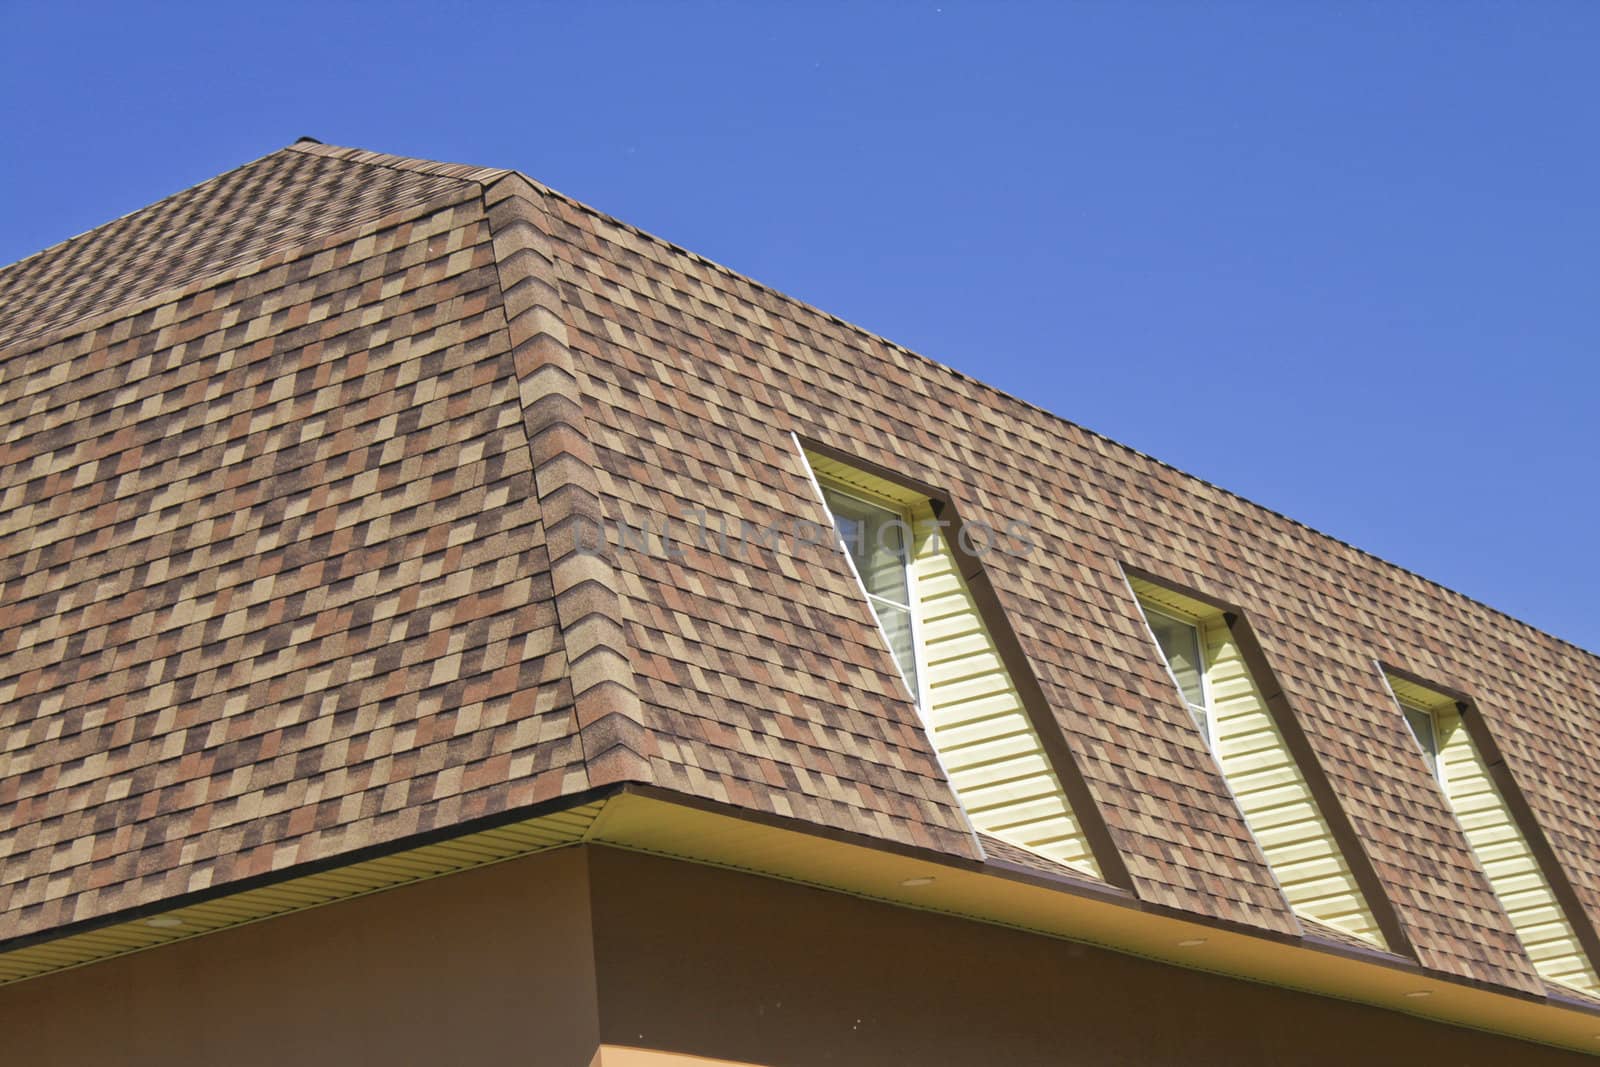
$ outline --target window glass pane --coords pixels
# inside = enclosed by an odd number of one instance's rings
[[[897,512],[824,488],[824,496],[840,537],[851,557],[869,595],[869,602],[886,636],[892,653],[913,694],[920,698],[916,669],[913,620],[910,604],[907,539],[909,532],[907,523]]]
[[[914,696],[919,693],[917,680],[913,639],[912,617],[909,609],[877,598],[871,598],[871,604],[886,635],[892,652]]]
[[[1438,747],[1433,716],[1430,712],[1405,705],[1401,706],[1412,733],[1422,750],[1426,763],[1434,776],[1438,778]]]
[[[909,607],[909,591],[906,563],[906,523],[896,512],[825,489],[824,494],[841,538],[850,554],[868,592],[903,607]]]
[[[1151,628],[1185,699],[1196,711],[1197,715],[1203,716],[1205,707],[1199,639],[1196,626],[1150,611],[1147,616]]]

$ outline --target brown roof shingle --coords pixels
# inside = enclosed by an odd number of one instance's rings
[[[6,349],[0,383],[0,617],[0,938],[19,936],[585,788],[588,779],[572,718],[570,674],[553,607],[550,569],[488,224],[478,195],[436,208],[430,185],[400,222],[375,219],[220,275],[203,272],[128,314],[46,344]],[[160,224],[133,216],[118,225],[132,233]],[[261,170],[280,175],[297,167],[271,156]],[[371,166],[309,159],[354,171],[358,186]],[[272,215],[274,204],[238,209]]]
[[[60,326],[79,326],[98,311],[124,306],[194,279],[372,221],[398,208],[414,210],[418,203],[461,196],[502,171],[402,159],[304,142],[209,180],[5,268],[0,294],[0,348]]]
[[[0,272],[0,646],[0,940],[612,781],[635,781],[884,840],[973,858],[978,847],[841,556],[791,536],[777,548],[736,534],[824,521],[791,434],[944,491],[966,523],[1027,522],[1032,551],[987,554],[984,568],[1094,804],[1141,901],[1284,935],[1300,929],[1149,640],[1122,571],[1133,567],[1242,609],[1416,956],[1427,969],[1538,995],[1544,989],[1384,689],[1379,660],[1469,694],[1593,926],[1600,910],[1600,660],[1523,624],[913,354],[504,171],[437,165],[303,143]],[[587,554],[579,543],[590,526],[609,527],[609,550]]]
[[[612,507],[634,523],[694,508],[736,520],[794,514],[823,519],[805,493],[788,430],[948,492],[965,521],[1029,520],[1036,549],[1025,557],[991,553],[984,564],[1144,900],[1284,933],[1298,929],[1237,808],[1149,643],[1120,567],[1136,567],[1246,608],[1424,964],[1448,973],[1534,992],[1542,985],[1385,693],[1373,658],[1428,665],[1406,642],[1437,643],[1432,623],[1389,618],[1376,576],[1393,573],[1432,593],[1443,612],[1471,611],[1488,624],[1489,612],[1283,518],[979,384],[563,198],[551,199],[560,215],[571,311]],[[813,658],[854,666],[861,657],[827,643],[840,624],[811,615],[850,604],[848,575],[831,572],[826,554],[784,566],[688,558],[671,566],[635,552],[620,557],[637,577],[635,640],[645,672],[657,675],[657,730],[684,739],[686,721],[716,713],[705,689],[746,689],[762,653],[741,648],[737,635],[765,632],[762,619],[782,616]],[[691,735],[675,749],[684,764],[740,765]],[[657,779],[690,791],[719,792],[683,770],[657,769]],[[652,608],[675,598],[689,609],[670,626],[650,625]],[[726,716],[760,736],[782,732],[740,707]],[[697,634],[692,647],[672,638],[687,622]],[[1342,599],[1337,619],[1322,618],[1332,595]],[[884,687],[890,664],[868,653]],[[1462,658],[1440,680],[1462,679]]]

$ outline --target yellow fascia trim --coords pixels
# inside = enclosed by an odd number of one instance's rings
[[[584,805],[276,883],[0,953],[0,985],[164,945],[213,932],[539,852],[581,841],[602,809],[603,800]]]
[[[1216,607],[1141,578],[1129,575],[1128,580],[1131,588],[1143,606],[1151,608],[1196,626],[1201,626],[1212,620],[1221,618],[1221,611]]]
[[[119,930],[139,940],[43,961],[37,945],[1,957],[42,962],[41,974],[546,850],[587,842],[764,876],[877,901],[1082,943],[1194,970],[1362,1003],[1428,1019],[1592,1053],[1600,1030],[1600,1012],[1510,995],[1425,974],[1407,961],[1368,959],[1313,943],[1285,942],[1141,907],[1115,890],[1067,886],[1047,876],[898,851],[666,798],[627,790],[605,800],[271,886],[291,896],[268,900],[262,888],[168,912],[186,922],[184,929],[150,927],[145,918],[47,944],[87,946],[86,937]],[[630,1056],[652,1056],[650,1050],[605,1046],[599,1061],[607,1067],[628,1067]],[[226,916],[208,910],[215,905],[238,909]],[[1423,1000],[1406,996],[1422,989],[1431,994]]]
[[[1406,679],[1386,674],[1386,678],[1393,693],[1400,702],[1410,706],[1437,714],[1456,711],[1456,703],[1453,698]]]
[[[749,1061],[732,1061],[650,1049],[612,1045],[600,1045],[589,1067],[766,1067]]]
[[[1366,1004],[1414,1016],[1592,1053],[1600,1046],[1600,1015],[1554,1002],[1532,1000],[1434,976],[1397,957],[1372,959],[1313,943],[1282,941],[1140,907],[1112,890],[1072,889],[1043,877],[933,857],[910,855],[651,795],[629,792],[613,798],[594,825],[589,842],[763,876],[877,901],[1082,943],[1189,969]]]
[[[926,497],[915,491],[896,484],[888,480],[854,468],[840,461],[808,451],[805,457],[818,481],[825,485],[832,485],[864,495],[869,499],[876,498],[888,506],[904,510],[926,501]]]

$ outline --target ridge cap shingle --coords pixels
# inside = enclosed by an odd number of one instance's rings
[[[591,785],[653,781],[650,759],[657,747],[646,721],[631,664],[631,652],[619,601],[619,579],[604,553],[604,520],[596,471],[598,461],[583,409],[583,397],[563,313],[556,260],[551,253],[540,189],[518,174],[508,173],[485,190],[484,200],[505,309],[538,502],[545,519],[558,628],[567,651],[580,739]]]
[[[512,172],[507,169],[431,160],[385,153],[349,146],[331,145],[309,137],[303,137],[280,150],[349,162],[434,176],[451,178],[488,185]]]

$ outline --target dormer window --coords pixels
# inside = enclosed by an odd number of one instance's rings
[[[910,523],[902,512],[825,485],[822,492],[838,533],[852,561],[879,624],[911,693],[920,699],[909,561]]]
[[[1443,783],[1443,779],[1439,755],[1439,731],[1434,712],[1401,701],[1400,706],[1412,734],[1422,751],[1425,761],[1434,777]]]
[[[1291,906],[1302,915],[1378,945],[1386,945],[1384,935],[1356,877],[1284,735],[1284,729],[1263,693],[1280,689],[1266,672],[1258,677],[1251,665],[1252,654],[1236,629],[1249,633],[1242,614],[1135,575],[1128,582],[1178,696],[1186,704],[1203,740]]]
[[[1460,762],[1460,751],[1471,743],[1464,733],[1459,734],[1462,720],[1455,700],[1415,682],[1386,674],[1386,679],[1411,736],[1420,750],[1429,771],[1449,798],[1450,765]]]
[[[1203,646],[1198,626],[1143,604],[1147,621],[1175,682],[1194,716],[1202,735],[1211,743],[1211,715],[1206,688]]]
[[[963,561],[947,528],[955,521],[954,505],[828,456],[808,452],[797,442],[822,502],[837,530],[838,540],[864,594],[964,810],[976,831],[1096,878],[1103,877],[1086,829],[1078,820],[994,634],[971,588],[969,575],[982,576],[981,562],[970,555]]]
[[[1384,675],[1396,704],[1427,765],[1535,967],[1546,978],[1592,994],[1600,990],[1600,980],[1531,843],[1527,826],[1522,825],[1502,789],[1516,785],[1507,777],[1501,782],[1473,736],[1466,717],[1477,714],[1469,699],[1456,697],[1424,684],[1386,671]]]

